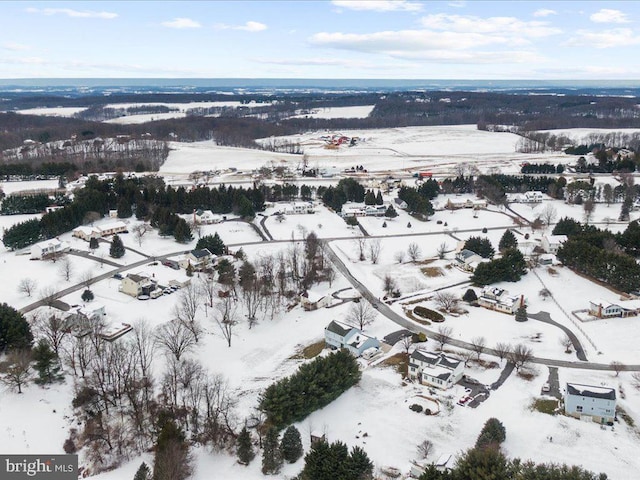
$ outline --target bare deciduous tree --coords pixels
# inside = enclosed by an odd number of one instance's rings
[[[54,306],[56,299],[56,290],[53,286],[49,286],[42,289],[39,294],[40,300],[42,304],[50,308]]]
[[[387,295],[387,296],[392,295],[392,294],[397,288],[397,286],[395,280],[390,274],[386,274],[383,278],[383,289]]]
[[[144,236],[151,228],[150,226],[144,223],[139,223],[133,227],[133,234],[134,238],[138,243],[139,246],[141,246],[143,242],[143,238]]]
[[[146,319],[139,319],[133,323],[133,336],[132,341],[137,355],[136,356],[140,371],[143,377],[151,377],[151,368],[156,350],[157,344],[154,340],[153,335],[153,331]]]
[[[407,251],[407,255],[408,255],[412,262],[416,262],[421,255],[421,250],[418,244],[414,242],[413,242],[409,244]]]
[[[541,217],[545,225],[548,227],[554,222],[557,217],[557,211],[555,207],[551,204],[547,204],[541,214]]]
[[[444,242],[440,244],[437,250],[437,254],[439,259],[444,259],[446,254],[448,250],[448,246],[446,242]]]
[[[596,204],[594,200],[592,198],[588,198],[588,199],[584,201],[583,206],[584,215],[583,215],[585,223],[589,224],[590,221],[596,208]]]
[[[346,317],[347,323],[355,326],[364,331],[365,327],[372,323],[375,318],[376,318],[377,314],[376,310],[372,307],[370,303],[363,298],[361,298],[357,303],[353,303],[348,312]]]
[[[6,361],[0,364],[0,381],[10,388],[16,390],[20,395],[22,392],[22,387],[27,384],[30,376],[30,365],[32,358],[31,351],[24,349],[10,351],[7,356]]]
[[[200,277],[199,286],[199,290],[202,295],[205,299],[204,304],[205,315],[208,316],[208,309],[213,307],[215,299],[217,298],[218,284],[214,281],[212,276],[207,275]]]
[[[91,270],[87,270],[81,274],[80,281],[81,284],[85,286],[86,289],[90,289],[91,285],[96,282],[95,281],[95,277],[92,271]]]
[[[405,256],[405,252],[401,250],[394,253],[394,260],[398,263],[400,264],[403,263]]]
[[[460,300],[456,295],[450,292],[442,291],[436,293],[434,300],[438,306],[442,309],[447,312],[451,312],[456,310]]]
[[[68,326],[61,316],[54,314],[43,314],[34,319],[35,328],[39,335],[46,340],[56,355],[60,356],[61,351],[65,338],[68,336],[69,332]]]
[[[429,440],[427,439],[420,443],[417,447],[418,454],[422,459],[426,459],[430,454],[433,450],[433,443]]]
[[[544,288],[539,291],[539,296],[544,300],[545,300],[551,296],[551,294],[549,290],[545,288]]]
[[[451,338],[453,332],[453,328],[445,325],[440,325],[437,330],[437,332],[433,334],[433,338],[436,342],[440,344],[440,350],[444,349],[445,344],[449,342]]]
[[[571,349],[573,345],[573,343],[571,339],[568,335],[566,335],[560,339],[560,344],[564,347],[565,351],[565,353],[571,353]]]
[[[508,353],[508,358],[515,366],[518,371],[529,363],[533,358],[533,352],[530,348],[523,344],[518,344],[513,347],[513,350]]]
[[[192,351],[196,345],[196,341],[193,334],[182,322],[173,320],[158,327],[155,331],[154,339],[159,347],[169,354],[171,354],[179,361],[183,355]]]
[[[493,349],[501,360],[508,358],[509,353],[511,350],[511,345],[507,343],[499,342],[498,342]]]
[[[364,261],[366,257],[365,256],[366,249],[367,243],[367,239],[364,237],[358,237],[353,240],[359,260]]]
[[[410,334],[402,337],[403,338],[399,341],[405,354],[409,354],[410,350],[413,345],[413,336],[414,335]]]
[[[632,375],[633,382],[634,386],[636,389],[640,389],[640,372],[634,372]]]
[[[228,347],[231,347],[232,340],[237,322],[237,314],[235,301],[230,297],[223,298],[221,302],[217,306],[218,311],[215,316],[215,320],[223,337],[227,342]]]
[[[73,274],[74,268],[72,263],[68,256],[65,256],[60,260],[58,270],[59,274],[64,280],[69,281]]]
[[[198,290],[192,283],[179,290],[178,302],[174,307],[174,316],[191,331],[196,342],[198,342],[202,331],[202,329],[196,317],[200,306],[200,298]]]
[[[472,349],[476,354],[477,355],[477,359],[479,362],[481,354],[485,351],[484,350],[486,345],[486,341],[485,337],[481,336],[477,337],[473,337],[471,341]]]
[[[609,367],[614,371],[616,375],[614,376],[619,376],[619,373],[625,370],[626,369],[625,365],[618,361],[613,360],[615,361],[610,362]]]
[[[380,239],[374,239],[368,242],[369,252],[369,258],[373,264],[377,264],[378,262],[381,250],[381,243]]]
[[[34,293],[37,287],[37,282],[30,278],[23,278],[18,284],[18,292],[23,293],[29,297]]]

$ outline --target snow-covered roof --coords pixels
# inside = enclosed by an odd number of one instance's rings
[[[593,398],[598,398],[602,399],[615,400],[616,396],[615,389],[610,387],[600,387],[596,386],[584,385],[572,383],[567,383],[567,390],[568,394]]]
[[[613,303],[608,301],[601,298],[593,300],[592,299],[591,303],[604,309],[606,309],[610,307],[619,307],[619,305]]]
[[[450,378],[452,374],[452,369],[442,366],[438,365],[433,368],[427,369],[423,371],[423,376],[428,376],[439,379],[446,382]]]
[[[126,224],[122,221],[114,221],[116,222],[112,222],[101,225],[99,227],[102,231],[108,230],[122,228],[126,228]]]
[[[565,235],[547,235],[543,237],[550,244],[559,244],[567,241],[568,237]]]

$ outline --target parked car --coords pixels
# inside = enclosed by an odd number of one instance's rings
[[[118,279],[121,280],[123,278],[121,274],[119,273],[115,273],[113,276],[114,279]]]
[[[542,392],[546,392],[544,393],[550,392],[550,387],[549,383],[545,383],[542,387]]]
[[[181,269],[180,268],[179,264],[177,262],[169,260],[164,260],[162,263],[163,265],[171,268],[177,270]]]

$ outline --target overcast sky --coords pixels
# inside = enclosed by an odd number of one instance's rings
[[[640,79],[640,2],[587,1],[553,2],[521,1],[412,1],[408,0],[316,1],[175,1],[60,2],[0,1],[0,78],[68,77],[337,78],[459,79]]]

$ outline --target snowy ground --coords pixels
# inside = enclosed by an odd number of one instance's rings
[[[613,479],[635,478],[640,467],[637,451],[638,433],[620,421],[613,430],[561,416],[552,417],[529,409],[547,378],[547,367],[534,366],[535,377],[530,382],[513,375],[477,409],[455,406],[431,417],[407,409],[414,395],[430,393],[416,385],[402,386],[400,375],[390,368],[378,366],[365,369],[361,384],[298,424],[307,450],[310,430],[325,430],[329,439],[363,446],[377,467],[394,466],[405,472],[416,455],[415,446],[427,437],[435,444],[431,460],[444,453],[456,454],[473,445],[485,419],[495,416],[505,424],[508,436],[503,448],[509,456],[581,465],[595,471],[604,471]],[[422,299],[419,304],[435,308],[429,297],[434,288],[448,287],[460,296],[469,285],[451,286],[469,279],[469,274],[448,266],[454,255],[450,251],[444,260],[433,260],[443,242],[451,250],[470,235],[488,236],[495,248],[505,228],[514,228],[513,220],[503,211],[492,209],[475,213],[471,210],[439,211],[427,222],[417,221],[401,210],[394,220],[361,217],[361,223],[370,235],[380,236],[380,262],[358,261],[354,237],[359,231],[349,228],[341,218],[320,205],[314,215],[287,215],[281,224],[271,214],[282,207],[278,205],[267,210],[265,224],[275,240],[299,239],[304,232],[314,231],[324,239],[341,238],[330,243],[356,277],[378,295],[382,295],[382,278],[389,273],[397,280],[403,295]],[[262,321],[250,330],[245,321],[240,324],[229,349],[210,313],[198,312],[207,332],[196,354],[211,371],[225,375],[233,391],[239,396],[238,415],[240,421],[252,413],[261,391],[272,382],[295,371],[301,360],[291,358],[302,348],[323,338],[324,329],[331,319],[344,319],[350,304],[308,313],[297,307]],[[332,154],[337,165],[361,164],[380,171],[412,165],[432,165],[434,170],[449,171],[459,160],[505,171],[516,171],[525,156],[513,152],[516,136],[478,131],[469,126],[377,130],[358,132],[366,139],[357,147]],[[558,266],[555,273],[538,267],[539,278],[529,272],[520,282],[501,285],[512,293],[526,295],[530,312],[547,311],[552,319],[572,329],[582,341],[591,362],[607,363],[613,360],[637,363],[637,347],[640,335],[637,317],[580,323],[562,312],[586,308],[591,297],[619,301],[610,291]],[[22,396],[0,389],[1,450],[11,453],[60,452],[70,426],[71,378],[66,384],[45,390],[32,384]],[[559,340],[563,335],[558,328],[533,320],[517,325],[512,316],[467,306],[468,313],[456,317],[447,314],[445,324],[453,328],[455,337],[464,340],[483,335],[490,347],[499,341],[528,344],[538,356],[575,361],[575,355],[565,354]],[[209,141],[185,145],[172,143],[172,153],[159,174],[186,176],[190,171],[235,168],[245,171],[268,164],[297,166],[300,156],[218,147]],[[75,271],[70,282],[61,279],[58,264],[33,260],[0,247],[0,270],[5,274],[0,301],[20,308],[36,300],[16,291],[21,278],[35,278],[40,289],[54,284],[59,290],[76,282],[85,270],[102,274],[114,268],[89,259],[70,257]],[[118,292],[118,281],[110,277],[92,286],[97,303],[104,304],[109,320],[130,322],[144,317],[155,326],[171,320],[177,293],[142,302]],[[633,418],[640,422],[640,393],[632,385],[631,374],[560,368],[561,387],[567,381],[624,388],[627,397],[618,401]],[[218,233],[226,243],[243,248],[249,259],[288,248],[287,242],[265,244],[247,223],[231,221],[202,227],[199,235]],[[214,470],[220,478],[262,479],[259,457],[248,467],[239,466],[232,455],[196,449],[196,480],[206,480]],[[150,231],[139,246],[132,234],[121,235],[125,245],[151,256],[174,254],[194,248],[197,238],[184,246]],[[512,209],[533,220],[548,203],[554,205],[560,217],[569,215],[582,220],[582,208],[549,199],[537,206],[513,204]],[[131,479],[141,460],[152,462],[151,456],[133,459],[118,470],[96,476],[100,480]],[[153,275],[165,282],[178,272],[150,261],[130,271]],[[380,314],[366,332],[380,338],[400,328]],[[484,369],[473,363],[467,373],[488,385],[499,377],[500,368]],[[619,205],[597,205],[592,222],[618,217]],[[314,287],[312,293],[321,296],[351,285],[339,275],[331,287],[325,283]],[[411,263],[406,255],[401,264],[395,256],[414,242],[420,246],[419,263]],[[462,395],[460,386],[438,395],[441,405]],[[117,263],[126,266],[146,258],[129,250]],[[47,182],[7,183],[2,188],[34,189]],[[88,244],[65,233],[60,239],[70,241],[74,249],[87,251]],[[522,242],[524,233],[531,234],[529,249],[545,231],[524,230],[515,236]],[[36,216],[0,217],[0,228]],[[283,469],[282,477],[293,477],[303,466],[301,461]],[[554,293],[557,303],[539,297],[538,292],[545,286]],[[62,298],[70,304],[80,304],[80,290]],[[324,150],[310,146],[309,155],[320,160]],[[442,276],[428,276],[422,268],[440,269]],[[534,161],[558,161],[559,156],[541,155]],[[101,244],[96,255],[108,257],[108,244]],[[401,314],[404,299],[391,307]],[[482,227],[498,227],[481,234]],[[446,203],[446,196],[439,196],[436,201]],[[432,340],[425,345],[433,350]]]
[[[375,107],[375,105],[366,105],[364,106],[334,107],[329,107],[313,109],[308,113],[304,113],[291,117],[294,118],[320,118],[324,119],[347,118],[364,118],[368,117]]]

